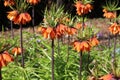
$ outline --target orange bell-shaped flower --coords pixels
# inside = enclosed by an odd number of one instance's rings
[[[73,35],[77,33],[77,32],[76,28],[72,27],[68,27],[67,26],[66,31],[68,35]]]
[[[4,0],[4,6],[13,6],[15,4],[14,0]]]
[[[39,4],[37,3],[41,1],[42,0],[27,0],[27,2],[33,5]]]
[[[80,47],[81,45],[81,49],[82,53],[84,51],[90,51],[91,47],[90,43],[87,41],[83,41],[82,43],[81,41]]]
[[[75,41],[73,44],[74,49],[78,52],[83,51],[81,52],[90,51],[91,47],[90,43],[88,41],[84,41],[80,42],[81,41]]]
[[[8,63],[14,61],[14,60],[10,54],[6,51],[4,51],[4,52],[0,54],[0,68],[4,67],[2,66],[7,66]]]
[[[21,13],[17,16],[16,17],[14,20],[14,23],[17,24],[25,24],[31,21],[31,18],[30,13],[29,15],[26,11],[25,13]]]
[[[63,35],[64,35],[67,27],[63,24],[59,24],[56,28],[56,34],[57,38],[59,38]]]
[[[46,27],[43,27],[39,28],[39,30],[45,39],[46,38],[55,39],[56,37],[56,32],[55,28],[50,27],[44,28]]]
[[[102,15],[105,17],[109,19],[111,19],[116,18],[116,13],[114,12],[106,12]]]
[[[83,15],[89,13],[87,12],[91,12],[91,8],[92,9],[94,8],[89,4],[82,4],[82,2],[81,1],[77,1],[75,4],[76,10],[78,15]]]
[[[116,23],[114,23],[108,28],[111,33],[115,35],[120,33],[120,26]]]
[[[92,46],[95,46],[99,44],[99,42],[97,38],[95,37],[94,37],[89,40]]]
[[[21,48],[17,47],[16,47],[12,49],[12,54],[18,55],[21,54]]]
[[[80,44],[82,44],[78,41],[75,41],[73,44],[73,49],[77,51],[78,52],[82,51],[81,50],[80,47],[81,49]]]
[[[19,14],[17,10],[12,10],[14,11],[9,11],[7,17],[9,20],[14,21],[14,20],[18,15]]]

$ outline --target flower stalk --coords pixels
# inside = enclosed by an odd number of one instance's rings
[[[110,31],[108,34],[108,47],[110,50],[110,46],[112,46],[110,44],[110,39],[111,41],[110,37],[111,39],[110,35]],[[111,18],[110,21],[111,23]]]
[[[80,51],[79,56],[80,57],[79,64],[79,79],[77,80],[82,80],[82,73],[81,75],[82,71],[82,51]]]
[[[14,39],[14,35],[13,28],[13,22],[11,20],[11,38]]]
[[[22,24],[20,24],[20,42],[21,54],[22,58],[21,63],[21,67],[25,68],[24,67],[24,61],[23,48],[23,41],[22,28]]]
[[[0,80],[2,80],[2,73],[0,68]]]
[[[34,18],[35,14],[34,5],[32,7],[32,23],[33,33],[35,33],[35,27],[34,29],[35,22]]]
[[[51,60],[52,67],[52,80],[54,80],[54,39],[52,39],[51,45],[52,51],[52,55],[51,53],[52,57],[51,55],[52,61]]]
[[[117,65],[116,64],[116,60],[115,55],[116,57],[116,51],[115,53],[116,49],[117,37],[117,35],[115,35],[114,38],[114,47],[112,57],[112,64],[114,69],[114,71]]]

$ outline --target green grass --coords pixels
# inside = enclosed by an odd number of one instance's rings
[[[21,65],[21,55],[18,56],[18,62],[16,63],[15,61],[11,63],[10,63],[5,67],[2,68],[2,74],[3,80],[51,80],[51,40],[45,39],[38,34],[37,35],[33,37],[33,35],[32,34],[27,32],[23,32],[23,37],[24,52],[25,64],[25,68],[22,68]],[[91,54],[89,62],[87,59],[88,57],[88,53],[83,53],[83,57],[82,76],[82,80],[87,80],[88,76],[93,76],[98,77],[108,73],[112,72],[111,61],[110,53],[111,54],[113,50],[113,47],[110,48],[112,49],[107,49],[109,48],[105,45],[101,44],[97,47],[95,47],[91,50],[90,54],[90,56]],[[73,50],[71,46],[70,47],[70,51],[69,60],[67,63],[67,44],[60,42],[60,51],[58,55],[57,43],[57,39],[55,42],[55,65],[54,63],[55,69],[55,80],[78,80],[79,68],[79,56],[77,52]],[[10,38],[5,39],[5,36],[1,36],[0,39],[1,40],[0,44],[1,44],[0,46],[6,44],[17,46],[19,46],[19,36],[15,36],[15,39],[13,40]],[[120,55],[120,47],[118,43],[117,48],[116,54],[117,59],[117,63],[120,63],[120,59],[119,61]],[[9,50],[8,48],[8,50],[11,55],[11,50],[15,47],[12,46]],[[89,68],[88,70],[86,66],[89,64]],[[120,70],[119,68],[120,64],[118,64],[118,71]],[[13,56],[15,57],[14,54]],[[1,47],[0,49],[2,49]]]

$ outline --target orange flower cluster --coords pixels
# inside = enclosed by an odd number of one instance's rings
[[[79,42],[81,41],[75,41],[73,45],[74,46],[74,50],[76,50],[78,52],[82,51],[82,52],[86,51],[90,51],[91,47],[90,43],[87,41]]]
[[[8,12],[7,18],[12,21],[14,21],[18,14],[19,14],[17,10],[12,11]]]
[[[27,13],[28,12],[20,13],[16,10],[8,12],[7,18],[12,21],[16,24],[25,24],[31,21],[31,16]]]
[[[108,28],[111,33],[115,35],[120,33],[120,25],[116,24],[118,23],[114,23]]]
[[[2,52],[4,53],[0,53],[0,68],[4,67],[2,66],[7,66],[8,63],[14,61],[14,60],[10,54],[6,51]]]
[[[12,54],[19,55],[21,54],[21,48],[17,47],[16,47],[12,49]]]
[[[41,1],[42,0],[27,0],[27,2],[33,5],[39,4],[37,3]]]
[[[105,9],[103,9],[104,14],[102,15],[105,17],[109,19],[111,19],[116,18],[116,14],[117,13],[108,11]]]
[[[92,47],[98,45],[99,43],[98,39],[95,37],[94,37],[89,40],[91,44]]]
[[[68,35],[73,35],[77,32],[76,28],[72,27],[68,27],[67,26],[66,31]]]
[[[56,32],[55,28],[49,27],[45,28],[47,27],[40,27],[38,30],[40,31],[44,38],[46,38],[50,37],[50,39],[54,39],[56,36]]]
[[[91,12],[91,8],[92,9],[94,8],[89,4],[82,4],[82,2],[81,1],[77,1],[75,4],[76,10],[78,15],[83,15],[89,13],[87,12]]]
[[[82,51],[82,52],[86,51],[90,51],[91,47],[95,46],[99,44],[99,42],[96,37],[91,38],[89,41],[85,41],[79,42],[81,41],[75,41],[73,44],[74,50],[76,50],[78,52]]]
[[[56,32],[57,38],[59,38],[63,35],[64,35],[67,28],[68,27],[63,24],[59,24],[56,29],[57,34]]]
[[[4,0],[4,6],[13,6],[15,4],[14,0]]]
[[[45,37],[43,38],[48,38],[52,39],[59,38],[66,33],[69,35],[72,35],[76,33],[78,31],[76,29],[72,27],[68,27],[63,24],[59,24],[58,26],[54,28],[50,27],[45,28],[47,27],[42,27],[38,28],[38,31],[42,33],[41,34]]]

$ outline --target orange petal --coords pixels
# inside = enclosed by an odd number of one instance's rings
[[[10,54],[6,51],[3,53],[2,54],[3,58],[6,62],[10,62],[14,60]]]
[[[99,79],[104,80],[111,80],[113,76],[110,74],[108,74],[103,76]]]

